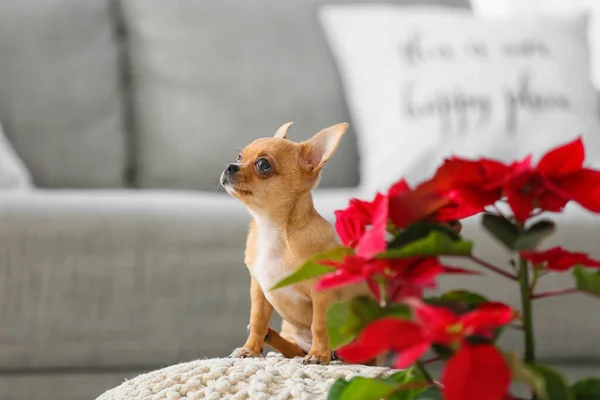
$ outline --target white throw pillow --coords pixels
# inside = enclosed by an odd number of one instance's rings
[[[471,4],[475,15],[486,17],[486,18],[511,17],[527,15],[562,15],[585,12],[590,14],[590,23],[588,29],[588,37],[590,45],[591,55],[591,77],[597,89],[600,89],[600,1],[596,0],[483,0],[471,0]]]
[[[30,175],[25,166],[18,156],[8,140],[5,136],[0,124],[0,191],[30,189],[32,186],[32,180]]]
[[[403,175],[412,183],[429,177],[444,158],[453,154],[466,157],[486,156],[510,161],[530,153],[538,156],[552,147],[583,135],[589,153],[595,149],[596,166],[600,166],[600,129],[596,95],[589,78],[589,60],[586,37],[586,16],[582,15],[565,18],[532,18],[491,21],[475,18],[467,11],[433,7],[401,7],[390,5],[346,5],[321,8],[321,20],[339,67],[360,146],[362,180],[369,189],[383,189]]]

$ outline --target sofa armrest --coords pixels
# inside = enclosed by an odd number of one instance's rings
[[[0,207],[0,367],[13,369],[54,367],[157,366],[198,357],[223,356],[243,342],[248,318],[249,280],[243,261],[244,242],[249,218],[241,205],[222,194],[208,194],[131,191],[40,191],[29,193],[1,195]]]

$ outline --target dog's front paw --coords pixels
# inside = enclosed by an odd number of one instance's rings
[[[262,352],[245,347],[241,347],[236,349],[230,354],[229,358],[251,358],[260,357],[262,356]]]
[[[330,363],[331,359],[331,354],[329,351],[323,352],[313,351],[311,350],[305,357],[303,361],[303,364],[310,364],[327,365]]]

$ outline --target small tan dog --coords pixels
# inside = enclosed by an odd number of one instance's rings
[[[251,274],[251,312],[248,338],[244,346],[235,350],[230,357],[261,357],[266,342],[287,357],[305,356],[305,363],[328,364],[332,358],[326,329],[326,310],[334,302],[369,292],[365,284],[338,290],[319,292],[314,290],[316,280],[309,280],[270,292],[273,286],[291,274],[307,259],[338,244],[333,227],[314,209],[311,191],[317,185],[322,168],[334,153],[348,127],[348,123],[341,123],[323,130],[307,141],[296,143],[286,139],[286,134],[292,123],[281,125],[272,138],[260,138],[245,148],[234,163],[228,165],[221,176],[221,183],[229,194],[243,202],[252,216],[252,220],[246,248],[245,262]],[[274,308],[283,319],[281,335],[269,328],[269,322]]]

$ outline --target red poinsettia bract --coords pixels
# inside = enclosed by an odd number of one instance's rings
[[[420,186],[432,191],[446,196],[452,201],[449,205],[438,211],[437,218],[442,221],[458,220],[466,218],[484,211],[485,207],[493,204],[502,198],[504,185],[516,173],[528,167],[527,162],[515,163],[509,166],[497,161],[483,158],[479,160],[468,160],[457,157],[453,157],[445,160],[432,179]]]
[[[544,155],[536,166],[519,172],[507,182],[504,188],[507,199],[517,220],[522,221],[526,220],[536,208],[546,211],[556,212],[561,211],[568,201],[575,201],[585,208],[596,213],[600,212],[600,171],[584,168],[585,149],[582,140],[579,138],[571,142],[552,150]]]
[[[590,267],[600,268],[600,261],[592,259],[585,253],[575,252],[570,252],[560,247],[554,247],[545,251],[524,251],[519,253],[521,257],[527,260],[534,266],[540,266],[545,269],[553,271],[562,272],[570,270],[573,267],[579,265]]]
[[[332,289],[365,281],[379,302],[382,297],[380,280],[384,279],[385,292],[392,303],[408,297],[422,297],[423,288],[435,288],[435,278],[442,273],[465,274],[473,274],[474,272],[468,270],[442,265],[437,257],[414,257],[399,259],[378,259],[362,257],[358,255],[347,256],[341,261],[322,261],[322,265],[333,266],[337,270],[321,276],[316,286],[316,290]]]
[[[317,287],[324,290],[365,281],[378,300],[382,297],[382,290],[394,302],[403,301],[413,307],[415,319],[408,320],[397,317],[383,317],[366,326],[354,341],[336,352],[343,359],[352,363],[366,362],[388,351],[396,354],[395,366],[400,369],[414,364],[434,345],[443,346],[452,352],[442,375],[444,400],[509,400],[508,388],[511,380],[511,372],[503,356],[493,343],[497,329],[508,324],[516,318],[515,310],[503,304],[491,302],[480,304],[475,310],[459,315],[446,308],[423,304],[423,289],[435,287],[435,278],[442,273],[464,273],[468,271],[442,265],[437,257],[420,256],[398,259],[380,259],[377,255],[386,251],[391,232],[401,231],[413,224],[426,221],[445,222],[463,219],[482,212],[499,201],[507,201],[519,223],[532,217],[534,210],[560,212],[569,201],[574,201],[590,211],[600,213],[600,171],[583,167],[585,152],[582,140],[578,138],[545,154],[535,165],[531,156],[510,164],[488,159],[470,160],[454,157],[445,160],[432,179],[412,188],[403,180],[393,185],[387,193],[378,193],[372,201],[351,200],[348,208],[336,212],[336,230],[343,244],[354,249],[354,253],[340,261],[331,261],[323,263],[335,267],[334,271],[321,277]],[[583,253],[570,252],[559,247],[543,251],[522,251],[519,255],[533,265],[552,271],[566,271],[578,265],[600,268],[600,262]],[[515,229],[521,229],[523,224],[515,224]]]
[[[349,205],[346,209],[335,211],[336,219],[335,228],[343,244],[349,247],[356,248],[363,254],[372,254],[376,251],[382,251],[382,245],[385,241],[389,220],[397,227],[401,229],[430,216],[449,203],[449,199],[426,188],[413,190],[409,186],[405,180],[400,180],[391,187],[386,194],[377,193],[373,201],[369,202],[356,199],[350,200]]]
[[[388,223],[390,219],[397,228],[403,228],[429,216],[448,203],[448,199],[440,195],[429,192],[412,190],[405,181],[401,180],[392,186],[386,194],[378,193],[372,203],[355,199],[351,200],[348,208],[336,212],[336,230],[343,244],[355,248],[355,253],[339,261],[325,261],[321,264],[336,267],[335,271],[321,277],[317,285],[317,290],[330,289],[365,281],[378,300],[381,298],[381,287],[376,278],[386,278],[385,290],[391,300],[396,301],[404,297],[419,296],[424,287],[434,287],[435,277],[442,273],[469,273],[467,271],[457,268],[443,266],[436,257],[415,257],[403,259],[376,259],[376,255],[387,250],[388,230]],[[395,209],[403,211],[395,214]]]
[[[495,346],[483,344],[465,345],[448,361],[443,372],[441,380],[444,385],[443,391],[445,400],[501,400],[506,398],[512,377],[512,373],[503,356]]]
[[[479,336],[491,339],[493,335],[493,330],[509,323],[515,319],[516,313],[512,308],[504,304],[495,302],[487,302],[481,304],[474,310],[459,316],[448,309],[443,307],[435,307],[424,304],[416,299],[410,301],[414,309],[418,320],[428,331],[429,335],[435,343],[442,344],[448,346],[456,346],[464,339],[471,336]]]
[[[413,364],[434,344],[444,345],[457,350],[447,363],[442,378],[444,400],[500,400],[506,395],[511,379],[510,370],[503,357],[493,344],[469,344],[467,338],[474,336],[491,338],[494,329],[505,325],[514,320],[516,314],[512,308],[500,303],[483,303],[475,310],[459,316],[445,308],[426,305],[418,301],[412,301],[417,315],[417,321],[412,321],[390,317],[379,319],[368,325],[361,333],[354,342],[338,350],[337,354],[346,361],[356,363],[368,361],[388,351],[397,353],[395,367],[404,368]]]
[[[568,201],[574,201],[592,212],[600,212],[600,171],[583,167],[585,153],[583,141],[579,138],[545,154],[534,168],[531,164],[531,156],[509,165],[490,159],[471,160],[454,157],[445,160],[432,179],[417,187],[416,191],[432,192],[446,197],[450,200],[449,204],[437,211],[436,216],[438,221],[460,220],[484,211],[486,207],[505,197],[518,221],[525,221],[535,209],[554,212],[561,211]]]
[[[346,246],[354,248],[366,232],[367,226],[371,225],[374,205],[374,202],[368,202],[357,199],[351,199],[347,208],[343,210],[334,211],[336,219],[335,228],[343,244]]]

